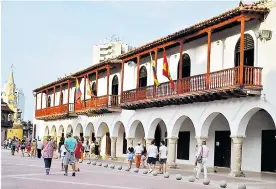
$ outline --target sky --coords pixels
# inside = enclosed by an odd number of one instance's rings
[[[98,44],[105,39],[115,35],[123,39],[125,43],[137,47],[146,43],[175,32],[189,26],[222,13],[234,7],[238,6],[239,1],[180,1],[176,2],[162,1],[155,1],[147,2],[143,1],[129,2],[122,1],[114,2],[57,2],[53,1],[35,2],[8,2],[2,2],[1,13],[1,77],[1,89],[7,80],[11,70],[11,64],[14,68],[14,77],[17,88],[22,88],[25,95],[25,120],[33,120],[34,114],[34,104],[33,89],[54,81],[58,78],[85,68],[92,65],[92,49],[93,45]]]

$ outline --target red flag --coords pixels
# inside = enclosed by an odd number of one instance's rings
[[[174,91],[175,87],[174,82],[171,77],[170,73],[169,66],[167,58],[165,49],[164,48],[163,59],[163,75],[169,79],[171,86],[171,87]]]

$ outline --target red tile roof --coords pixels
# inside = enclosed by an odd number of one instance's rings
[[[243,13],[253,13],[264,14],[269,12],[269,9],[265,7],[262,3],[252,3],[254,4],[244,5],[240,6],[225,12],[219,15],[201,22],[171,34],[156,40],[148,43],[137,48],[127,52],[117,57],[117,58],[122,59],[126,58],[154,47],[160,45],[161,45],[172,40],[182,37],[186,35],[189,35],[200,30],[204,29],[208,27],[219,23],[223,21],[234,17],[242,14]]]

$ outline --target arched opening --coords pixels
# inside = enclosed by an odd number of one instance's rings
[[[202,129],[207,129],[207,137],[208,135],[207,145],[209,148],[209,156],[210,162],[214,162],[211,166],[221,167],[225,167],[230,168],[231,160],[231,147],[232,141],[230,135],[231,135],[230,128],[228,121],[224,115],[220,113],[216,112],[214,112],[207,117],[204,124]]]
[[[271,116],[267,111],[261,109],[251,116],[249,120],[247,125],[243,125],[246,127],[245,133],[238,133],[241,134],[245,134],[245,137],[243,141],[242,154],[242,170],[253,171],[262,172],[260,171],[269,172],[276,172],[276,153],[275,149],[276,143],[276,131],[275,124]]]
[[[189,55],[186,53],[184,53],[182,57],[182,68],[180,68],[180,63],[180,62],[178,63],[177,78],[180,79],[188,77],[192,76],[191,75],[191,61]],[[182,78],[180,78],[179,71],[179,69],[181,69],[182,74]]]
[[[119,157],[124,155],[122,154],[126,154],[127,150],[127,141],[126,137],[125,128],[122,122],[120,121],[118,121],[115,125],[113,129],[113,136],[118,137],[116,143],[116,155]]]
[[[66,133],[72,133],[73,135],[73,129],[71,125],[68,125],[67,130],[66,128]]]
[[[83,130],[83,126],[81,124],[77,124],[77,125],[74,136],[80,137],[80,139],[83,143],[84,139]]]
[[[92,85],[92,92],[94,96],[97,96],[97,88],[96,83],[95,81]]]
[[[44,136],[49,136],[49,128],[50,127],[46,126],[44,132]]]
[[[138,142],[141,142],[141,144],[146,145],[146,142],[144,138],[145,138],[145,131],[143,125],[140,121],[137,120],[135,121],[131,124],[130,130],[129,128],[129,133],[128,137],[133,138],[134,138],[133,142],[133,146],[136,146]]]
[[[147,85],[147,70],[145,66],[143,66],[140,68],[139,81],[139,87],[141,88],[142,87],[146,87]]]
[[[163,120],[159,118],[156,119],[152,122],[149,130],[149,134],[148,137],[151,138],[153,137],[155,142],[156,147],[157,145],[158,151],[161,144],[161,141],[164,141],[166,145],[167,143],[167,138],[166,140],[167,134],[167,129],[165,124]],[[152,133],[153,132],[155,133]]]
[[[55,142],[56,140],[57,142],[57,131],[55,126],[52,126],[51,132],[51,136]]]
[[[60,105],[64,104],[63,103],[63,92],[61,92],[60,97]]]
[[[47,107],[51,107],[51,98],[52,97],[48,96],[47,105]]]
[[[249,34],[245,34],[244,37],[244,66],[254,66],[254,41],[253,37]],[[236,44],[235,51],[235,67],[239,66],[240,64],[240,38]]]
[[[89,137],[89,142],[92,143],[90,142],[95,142],[96,141],[95,132],[94,125],[91,123],[89,123],[86,128],[85,131],[85,137]]]
[[[115,75],[112,80],[112,95],[118,95],[118,84],[119,84],[117,75]]]
[[[110,158],[109,157],[111,154],[111,142],[110,133],[108,125],[104,122],[102,122],[99,127],[97,132],[97,136],[100,137],[101,137],[101,142],[100,146],[102,154],[104,154],[106,158]]]

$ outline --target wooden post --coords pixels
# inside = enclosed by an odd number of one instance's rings
[[[179,82],[177,82],[178,84],[178,94],[182,93],[181,92],[181,86],[183,75],[182,71],[183,63],[183,58],[182,60],[183,56],[183,45],[184,41],[180,41],[180,52],[179,50],[180,55],[179,58],[180,56],[178,68],[179,74],[178,72],[179,77],[177,81]]]
[[[98,70],[96,70],[96,91],[98,97]]]
[[[60,97],[59,100],[60,98],[59,103],[61,105],[64,103],[60,100],[63,100],[61,99],[62,91],[62,85],[60,83]]]
[[[46,91],[46,107],[48,107],[48,88]]]
[[[70,102],[69,104],[70,96],[70,80],[68,80],[68,96],[67,100],[68,106],[68,112],[69,110],[69,106]]]
[[[243,85],[243,81],[244,67],[244,34],[245,24],[245,20],[243,17],[241,20],[240,38],[240,58],[239,73],[239,81],[241,87]]]
[[[56,90],[56,86],[54,86],[54,95],[53,102],[53,106],[55,106],[55,98]]]
[[[157,74],[157,67],[158,53],[158,49],[155,49],[154,52],[155,55],[154,60],[154,64],[156,71],[156,76]],[[157,85],[156,87],[155,83],[154,81],[153,95],[154,99],[156,97]]]
[[[210,30],[208,30],[208,42],[207,57],[207,68],[206,83],[206,89],[209,89],[210,83],[210,60],[211,56],[210,58],[211,52],[211,37],[212,31]]]
[[[121,98],[122,100],[123,90],[124,76],[124,60],[122,61],[121,72],[121,91],[120,92]]]
[[[140,73],[140,56],[137,56],[137,67],[136,65],[137,69],[137,72],[136,76],[137,74],[136,83],[136,89],[140,88],[139,87],[139,79],[140,75],[139,77]]]
[[[42,101],[43,95],[43,91],[41,91],[41,108],[39,109],[43,109],[42,106]]]
[[[110,67],[107,67],[107,97],[109,94],[109,86],[110,72]]]
[[[84,107],[86,107],[86,82],[87,78],[86,80],[86,74],[84,77]]]
[[[37,92],[35,95],[35,110],[37,110]]]

